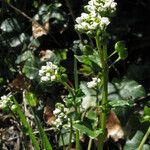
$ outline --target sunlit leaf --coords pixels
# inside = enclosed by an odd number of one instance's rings
[[[25,61],[30,58],[34,57],[33,56],[32,52],[29,50],[26,51],[22,54],[18,56],[16,62],[15,60],[16,64],[18,64]]]
[[[36,106],[38,101],[36,95],[34,93],[30,92],[27,92],[26,90],[25,94],[25,98],[27,102],[31,107],[35,107]]]
[[[19,35],[17,36],[19,37],[14,37],[11,39],[10,39],[9,43],[11,47],[16,47],[22,45],[28,40],[29,40],[29,38],[26,34],[22,33]]]
[[[16,18],[8,18],[2,22],[0,28],[1,30],[5,32],[10,32],[8,33],[13,32],[17,32],[15,31],[20,32],[21,30],[20,23],[18,22]]]

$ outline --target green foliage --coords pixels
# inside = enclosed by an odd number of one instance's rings
[[[141,149],[138,149],[138,147],[144,135],[141,131],[137,131],[133,138],[131,140],[129,139],[127,140],[123,150],[130,150],[128,149],[133,150],[137,150],[135,149],[139,150]],[[150,146],[146,144],[144,145],[142,150],[148,150],[150,147]]]
[[[38,75],[40,62],[38,58],[34,57],[33,58],[29,58],[25,63],[23,68],[22,71],[26,76],[27,77],[30,79],[35,79]]]
[[[83,123],[79,124],[74,124],[74,128],[80,131],[81,134],[85,134],[89,137],[93,139],[94,139],[100,135],[102,133],[103,133],[101,129],[96,130],[92,130],[86,126],[84,125],[83,124]]]
[[[144,108],[144,113],[141,120],[143,122],[150,122],[150,107],[146,106]]]
[[[3,32],[10,33],[21,32],[21,27],[20,22],[18,22],[16,18],[8,18],[2,22],[0,28]]]
[[[30,106],[32,107],[36,107],[38,102],[36,95],[34,93],[25,91],[25,99]]]
[[[124,78],[124,79],[120,81],[116,80],[115,82],[115,80],[111,83],[108,84],[108,94],[109,92],[108,99],[111,100],[128,100],[137,101],[135,100],[141,97],[146,95],[145,90],[142,85],[138,84],[136,81],[127,79],[128,78]]]
[[[128,54],[127,51],[127,47],[126,49],[124,41],[118,41],[115,45],[115,51],[117,52],[119,57],[118,58],[119,60],[123,60],[127,58]]]
[[[40,148],[39,143],[38,143],[34,134],[32,130],[32,129],[27,121],[25,116],[22,111],[18,103],[14,97],[13,96],[13,100],[16,106],[17,111],[16,111],[18,114],[23,125],[26,130],[26,131],[29,135],[30,139],[31,139],[34,146],[36,150],[40,150]]]

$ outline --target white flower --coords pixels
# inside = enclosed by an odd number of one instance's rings
[[[12,96],[8,96],[4,95],[2,97],[1,95],[0,102],[0,108],[2,109],[7,107],[8,106],[12,107],[10,106],[13,105],[13,102],[12,102],[10,97]]]
[[[56,79],[58,72],[58,66],[55,65],[51,62],[47,62],[45,66],[42,66],[40,70],[39,71],[39,76],[41,76],[41,81],[44,82],[48,81],[52,81],[56,80]]]
[[[54,115],[56,115],[60,113],[62,111],[60,109],[56,108],[53,112]]]
[[[98,86],[99,82],[100,84],[100,79],[98,78],[92,78],[92,81],[88,82],[87,85],[88,88],[96,88],[94,87]]]
[[[54,81],[56,78],[56,76],[54,75],[52,76],[51,77],[51,81]]]
[[[81,13],[81,17],[78,17],[76,20],[77,24],[75,25],[75,29],[80,32],[83,33],[85,33],[89,35],[95,35],[97,30],[100,29],[102,32],[103,30],[105,31],[107,26],[108,26],[110,22],[108,17],[116,10],[116,5],[118,4],[114,2],[114,0],[91,0],[87,3],[89,4],[85,6],[86,13]]]
[[[76,20],[76,21],[79,25],[82,21],[81,17],[77,17]]]
[[[39,74],[41,77],[44,73],[44,70],[42,69],[40,71],[39,69]]]
[[[100,22],[101,26],[102,27],[106,27],[110,22],[108,18],[106,17],[102,17],[101,20],[101,24]]]
[[[41,81],[49,81],[50,80],[49,77],[45,76],[42,76],[41,79]]]
[[[6,107],[7,105],[7,101],[2,100],[4,101],[2,101],[1,99],[0,104],[0,109],[2,109]]]
[[[46,75],[48,77],[52,76],[51,75],[50,72],[47,72]]]

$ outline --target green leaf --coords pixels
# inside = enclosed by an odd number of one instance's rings
[[[115,51],[119,52],[118,53],[119,57],[118,59],[122,60],[126,59],[128,55],[127,48],[126,49],[124,41],[118,41],[115,45]]]
[[[52,150],[52,147],[46,134],[43,127],[42,128],[41,122],[39,118],[35,113],[33,110],[32,108],[32,110],[36,124],[38,128],[40,136],[41,136],[41,140],[45,150]]]
[[[38,13],[32,18],[35,19],[37,21],[42,24],[49,20],[50,17],[49,6],[45,4],[44,4],[39,8]]]
[[[11,47],[16,47],[24,44],[29,38],[25,33],[22,33],[16,37],[15,35],[14,37],[10,39],[9,43]]]
[[[124,150],[136,150],[141,142],[141,140],[142,140],[144,135],[143,132],[139,131],[137,131],[133,138],[131,140],[129,139],[127,140],[125,145],[123,149]],[[150,150],[150,145],[149,148],[146,144],[146,147],[144,144],[144,148],[142,150],[146,148],[146,150],[147,150],[148,147]]]
[[[118,107],[131,106],[134,104],[130,102],[132,101],[122,100],[113,100],[108,103],[113,107]]]
[[[32,107],[38,106],[37,105],[38,101],[36,95],[34,93],[28,92],[26,90],[25,94],[25,98],[28,104]]]
[[[67,130],[63,128],[61,129],[61,133],[59,137],[59,145],[60,147],[64,145],[62,144],[67,145],[69,144],[70,132]],[[74,140],[74,139],[73,138],[73,140]]]
[[[109,83],[108,88],[108,99],[111,100],[121,100],[119,99],[126,100],[136,100],[138,98],[142,97],[146,95],[145,90],[142,85],[138,84],[136,81],[127,79],[127,78],[122,79],[124,80],[118,81],[114,81],[111,83]]]
[[[20,24],[17,20],[16,18],[8,18],[2,22],[0,28],[3,32],[9,32],[7,33],[13,32],[17,32],[15,31],[20,32],[21,32],[21,29]]]
[[[150,122],[150,107],[146,106],[144,108],[144,115],[142,116],[142,120],[140,121],[145,122]]]
[[[95,111],[90,110],[90,111],[87,112],[87,117],[88,119],[97,121],[97,115]]]
[[[29,50],[26,51],[22,54],[18,56],[15,62],[16,64],[20,64],[20,63],[25,61],[30,58],[33,58],[33,55],[31,51]]]
[[[82,48],[83,51],[84,56],[85,55],[89,55],[93,54],[93,49],[90,45],[87,45],[83,46],[83,50]]]
[[[40,60],[34,57],[35,58],[30,58],[26,61],[22,70],[22,71],[26,76],[27,77],[30,79],[33,79],[37,77],[38,76],[39,68],[39,64]]]
[[[90,66],[92,63],[88,56],[84,55],[80,56],[75,55],[76,59],[80,62],[82,63]]]
[[[76,59],[80,62],[86,65],[88,65],[92,67],[93,63],[94,63],[98,66],[96,67],[101,67],[101,63],[99,57],[98,58],[98,54],[95,50],[93,54],[94,55],[85,55],[79,56],[75,55]]]
[[[144,115],[146,115],[150,116],[150,107],[146,106],[144,108]]]
[[[74,124],[73,127],[78,130],[79,130],[81,134],[85,134],[91,138],[93,139],[97,137],[102,133],[103,133],[101,129],[97,130],[94,130],[94,131],[90,129],[86,126],[82,124]]]

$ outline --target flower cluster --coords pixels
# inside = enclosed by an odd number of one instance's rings
[[[101,80],[100,79],[95,77],[96,78],[92,78],[92,81],[88,82],[87,85],[88,88],[94,88],[98,86]]]
[[[39,76],[41,76],[41,80],[42,82],[51,81],[51,82],[56,80],[57,78],[58,70],[58,66],[54,65],[52,62],[48,62],[47,61],[46,66],[42,66],[40,70],[39,71]]]
[[[53,126],[54,126],[58,129],[64,125],[64,124],[68,122],[67,112],[68,114],[68,108],[66,108],[63,104],[59,103],[57,103],[56,106],[56,108],[53,112],[53,113],[55,116],[56,120],[54,121],[53,122]]]
[[[14,110],[15,106],[16,107],[11,99],[11,95],[8,96],[4,95],[2,97],[1,95],[0,102],[0,109],[6,109],[8,107],[12,109],[10,110]]]
[[[85,33],[89,35],[95,35],[97,30],[99,29],[101,31],[105,31],[107,26],[110,22],[108,17],[110,17],[112,13],[113,14],[116,9],[116,5],[118,4],[113,1],[115,0],[91,0],[87,3],[89,4],[85,6],[85,9],[86,13],[82,13],[81,16],[81,17],[76,18],[77,25],[76,23],[75,28],[78,32]]]

